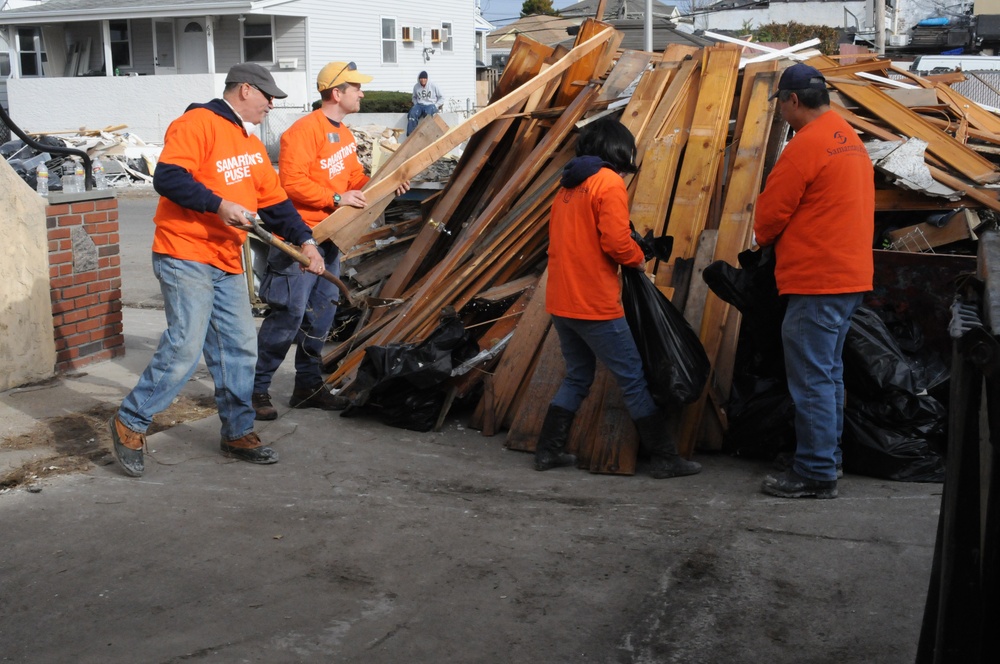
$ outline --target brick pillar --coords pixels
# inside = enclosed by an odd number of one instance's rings
[[[50,284],[56,356],[55,370],[60,373],[77,369],[86,365],[124,355],[125,351],[122,323],[121,278],[118,225],[118,205],[114,193],[104,190],[67,194],[51,193],[46,210],[49,248]]]

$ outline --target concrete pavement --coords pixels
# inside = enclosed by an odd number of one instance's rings
[[[175,662],[202,659],[223,662],[606,662],[903,664],[914,658],[933,550],[941,486],[906,484],[847,475],[835,501],[795,501],[770,498],[758,492],[768,465],[720,456],[701,456],[703,475],[671,480],[598,476],[573,469],[534,472],[529,455],[503,450],[503,437],[485,438],[465,426],[462,414],[451,415],[440,433],[414,433],[332,413],[287,409],[293,367],[287,361],[274,380],[279,419],[258,430],[281,454],[280,464],[259,467],[220,456],[217,416],[187,422],[150,436],[146,475],[130,480],[114,465],[96,465],[0,493],[0,662]],[[44,385],[0,394],[0,420],[4,437],[28,430],[51,417],[118,402],[134,384],[164,327],[161,310],[128,306],[125,311],[126,356]],[[212,388],[200,370],[184,394],[208,396]],[[141,281],[129,279],[130,302],[149,302]]]

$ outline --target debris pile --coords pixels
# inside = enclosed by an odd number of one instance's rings
[[[98,130],[82,129],[75,131],[27,134],[44,148],[72,148],[86,153],[92,160],[100,158],[108,187],[121,187],[136,184],[150,184],[161,149],[160,146],[148,144],[135,134],[124,131],[125,125],[117,125]],[[48,168],[49,180],[48,191],[63,191],[63,176],[72,174],[81,160],[77,156],[51,153],[32,147],[17,137],[0,145],[0,153],[20,177],[30,186],[37,189],[37,165],[44,161]]]
[[[418,217],[405,222],[414,239],[368,283],[371,295],[403,301],[397,306],[364,312],[353,331],[325,356],[330,384],[352,399],[356,409],[367,409],[366,390],[356,382],[366,350],[424,343],[456,311],[482,355],[460,360],[465,370],[433,388],[440,392],[438,427],[456,399],[474,406],[471,425],[489,436],[506,429],[508,448],[532,450],[547,405],[561,379],[561,356],[544,307],[547,215],[563,167],[574,154],[575,129],[605,114],[617,114],[637,138],[639,171],[628,178],[632,221],[639,232],[674,238],[672,258],[649,263],[648,276],[698,332],[713,367],[708,386],[698,401],[679,408],[677,435],[682,452],[721,447],[738,358],[741,313],[710,291],[701,276],[707,265],[721,261],[736,267],[739,255],[751,247],[753,209],[758,191],[789,133],[770,98],[787,58],[802,60],[824,71],[833,89],[833,107],[874,146],[879,141],[876,245],[890,248],[875,254],[898,255],[935,249],[973,261],[975,234],[983,225],[994,226],[1000,200],[993,186],[1000,178],[994,159],[1000,140],[1000,120],[932,78],[919,78],[871,55],[843,65],[814,52],[798,57],[794,47],[747,59],[738,43],[699,48],[671,44],[663,54],[617,50],[622,36],[605,23],[587,21],[571,50],[556,50],[519,35],[491,103],[460,126],[433,133],[433,123],[407,139],[366,188],[371,210],[340,209],[316,228],[318,239],[332,238],[349,256],[374,249],[379,237],[371,225],[399,185],[463,142],[469,141],[445,189],[423,204]],[[600,372],[578,417],[568,446],[593,473],[634,473],[637,437],[610,375]],[[917,168],[901,169],[887,157],[895,150],[916,155]],[[922,242],[901,240],[922,225]],[[949,283],[940,288],[950,300]],[[926,177],[909,174],[924,168]]]

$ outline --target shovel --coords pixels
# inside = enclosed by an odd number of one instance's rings
[[[262,227],[259,219],[256,215],[249,213],[243,213],[249,223],[244,226],[234,226],[244,231],[251,232],[268,245],[275,247],[288,255],[301,265],[308,266],[311,262],[304,254],[293,246],[283,241]],[[320,276],[334,284],[341,293],[341,299],[337,306],[355,306],[356,304],[344,282],[327,270]],[[370,308],[391,306],[402,302],[403,300],[397,299],[366,297],[361,298],[362,305]]]

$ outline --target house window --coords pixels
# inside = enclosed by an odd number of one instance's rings
[[[448,52],[453,51],[452,24],[447,22],[443,22],[442,26],[443,37],[442,50]]]
[[[270,63],[274,62],[274,47],[272,17],[266,16],[247,15],[243,23],[243,46],[245,62],[258,62]]]
[[[396,23],[395,19],[389,18],[381,18],[382,32],[382,63],[397,63]]]
[[[18,28],[17,33],[21,77],[43,76],[43,64],[45,60],[39,28]]]
[[[110,45],[112,57],[112,64],[113,68],[128,68],[132,66],[129,23],[127,20],[109,20],[110,40]]]

